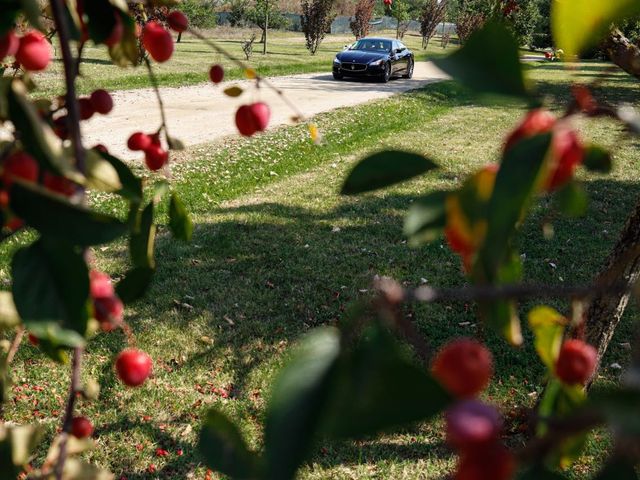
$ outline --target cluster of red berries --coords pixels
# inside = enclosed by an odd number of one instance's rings
[[[447,441],[460,454],[454,480],[506,480],[511,479],[515,471],[515,461],[511,453],[500,441],[500,435],[502,428],[502,419],[496,409],[473,398],[483,391],[488,384],[493,372],[493,361],[490,351],[480,343],[472,339],[461,338],[445,345],[438,353],[432,365],[433,376],[453,395],[459,399],[445,414]]]
[[[106,90],[98,89],[93,92],[87,97],[82,97],[78,99],[79,116],[81,120],[88,120],[96,113],[104,115],[108,114],[112,111],[114,104],[112,97]],[[53,130],[60,139],[65,140],[69,138],[68,118],[68,114],[64,113],[55,117],[52,121]],[[61,108],[65,107],[65,97],[60,97],[57,105]],[[49,112],[40,112],[43,117],[49,116]]]
[[[159,22],[153,21],[149,21],[144,27],[142,31],[142,43],[144,47],[155,61],[162,63],[170,59],[174,50],[174,43],[171,35]],[[188,28],[188,19],[181,11],[173,11],[166,18],[167,22],[171,29],[179,33],[186,31]]]
[[[552,133],[552,139],[550,153],[546,162],[546,168],[540,181],[541,189],[548,192],[554,191],[565,184],[572,178],[576,168],[582,163],[585,155],[585,149],[578,136],[577,132],[568,125],[566,120],[558,121],[555,116],[545,109],[535,109],[527,113],[523,120],[508,137],[504,148],[505,152],[522,140],[539,134]]]
[[[555,372],[558,378],[565,383],[571,385],[585,385],[593,375],[597,364],[597,350],[592,346],[578,339],[570,339],[563,342],[555,367]]]
[[[15,151],[6,156],[1,163],[2,172],[0,176],[0,206],[5,212],[7,219],[4,226],[10,230],[16,230],[23,225],[22,220],[16,217],[8,210],[10,198],[9,190],[15,179],[26,182],[35,183],[39,180],[40,169],[36,160],[30,155],[23,151]],[[77,191],[76,185],[65,177],[59,176],[49,172],[44,172],[43,179],[43,186],[52,193],[70,197]]]
[[[244,136],[251,136],[257,132],[260,132],[265,130],[268,124],[270,116],[270,109],[264,102],[257,102],[250,104],[240,106],[236,112],[235,121],[237,127],[240,133]]]
[[[168,161],[169,156],[167,151],[162,147],[159,134],[158,133],[150,134],[146,134],[142,132],[135,132],[128,138],[127,145],[130,150],[137,151],[143,151],[145,154],[145,162],[148,168],[153,171],[156,171],[162,168]]]
[[[41,71],[47,68],[52,58],[52,49],[50,43],[40,32],[32,31],[25,33],[22,37],[18,37],[13,30],[10,30],[0,37],[0,61],[7,57],[15,57],[15,61],[24,69],[28,71]]]
[[[123,321],[124,306],[119,298],[116,294],[110,278],[106,273],[93,270],[90,273],[90,295],[93,303],[94,317],[99,323],[103,331],[111,331],[121,326]]]

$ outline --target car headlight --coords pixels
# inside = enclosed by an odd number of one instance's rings
[[[376,60],[369,63],[370,66],[377,66],[382,65],[384,61],[383,59],[378,59],[380,60]]]
[[[340,64],[341,62],[338,58],[334,58],[333,63],[336,64]]]

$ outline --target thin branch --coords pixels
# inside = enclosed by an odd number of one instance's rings
[[[71,383],[69,391],[69,395],[67,400],[62,429],[62,438],[60,444],[60,451],[55,470],[56,480],[62,480],[63,476],[64,466],[67,454],[67,439],[72,426],[73,415],[78,392],[80,391],[80,381],[81,363],[83,351],[83,347],[76,347],[74,350],[71,369]]]
[[[65,14],[62,0],[50,0],[51,8],[55,22],[56,29],[59,37],[65,76],[66,100],[66,105],[68,113],[68,125],[70,137],[72,144],[77,168],[82,174],[86,174],[85,157],[85,152],[82,143],[80,128],[80,117],[75,88],[76,68],[76,64],[71,52],[70,45],[70,35],[67,23],[65,19]]]

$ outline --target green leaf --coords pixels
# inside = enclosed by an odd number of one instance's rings
[[[95,190],[109,193],[121,191],[122,186],[118,172],[115,168],[112,163],[104,159],[97,150],[86,150],[86,186]]]
[[[41,428],[29,425],[24,426],[14,425],[0,425],[0,470],[5,478],[17,478],[24,466],[28,463],[35,448],[41,440],[43,432]]]
[[[41,21],[42,15],[41,9],[38,0],[20,0],[22,11],[25,16],[31,25],[35,28],[41,31],[45,31]]]
[[[15,127],[25,151],[33,156],[41,166],[56,173],[61,174],[70,168],[68,159],[63,157],[59,139],[55,135],[51,127],[42,120],[34,106],[27,97],[26,88],[21,81],[14,79],[11,83],[8,92],[8,106],[9,116]]]
[[[20,323],[20,317],[17,311],[13,298],[12,293],[7,291],[0,291],[0,330],[12,328],[16,326]]]
[[[455,79],[478,93],[487,94],[494,94],[519,97],[527,97],[528,93],[520,60],[518,43],[507,27],[502,23],[495,21],[488,21],[483,28],[472,34],[462,48],[445,58],[433,60],[436,65]]]
[[[388,150],[373,154],[360,161],[351,171],[342,187],[341,194],[346,195],[356,194],[370,191],[389,186],[412,178],[438,167],[434,162],[418,154],[402,151]]]
[[[212,409],[207,414],[199,438],[199,449],[203,456],[208,467],[236,479],[254,479],[259,478],[260,469],[258,456],[249,450],[237,426],[221,413]]]
[[[130,252],[131,260],[134,266],[152,269],[155,269],[154,249],[155,241],[156,227],[153,222],[154,214],[154,203],[150,202],[140,214],[136,227],[130,237]]]
[[[537,465],[533,467],[528,469],[517,476],[517,480],[564,480],[567,478],[560,474],[548,469],[543,465]]]
[[[596,145],[588,145],[585,150],[585,155],[583,160],[583,164],[588,170],[601,173],[609,173],[612,169],[612,160],[611,155],[608,151],[601,147]]]
[[[0,0],[0,4],[2,8],[2,15],[0,15],[0,35],[4,35],[6,33],[15,26],[15,21],[17,16],[21,9],[21,5],[19,0]]]
[[[169,212],[169,226],[175,238],[185,241],[190,241],[192,236],[193,228],[192,222],[184,205],[178,196],[173,192],[170,199]]]
[[[636,0],[554,0],[551,9],[551,21],[552,33],[557,47],[563,50],[566,56],[572,57],[579,54],[588,48],[597,45],[608,32],[611,24],[640,13],[640,3]]]
[[[594,478],[594,480],[638,480],[638,476],[634,467],[634,463],[625,458],[620,458],[612,457],[604,467]]]
[[[110,57],[115,64],[121,67],[125,67],[130,65],[135,66],[139,63],[140,57],[140,52],[138,46],[138,40],[136,36],[136,25],[134,19],[130,16],[122,11],[118,10],[116,14],[120,15],[121,20],[123,27],[123,33],[121,41],[114,45],[109,47],[109,53]]]
[[[32,185],[16,181],[12,184],[10,196],[10,208],[14,213],[43,234],[68,242],[73,245],[88,246],[96,245],[110,242],[126,233],[127,225],[117,219],[107,215],[90,210],[83,206],[73,204],[57,195],[53,195],[42,188]]]
[[[320,417],[329,395],[331,375],[340,352],[340,334],[335,328],[324,327],[317,329],[305,337],[295,353],[276,379],[266,416],[265,427],[265,452],[267,463],[267,472],[266,479],[275,480],[286,480],[294,478],[295,472],[305,457],[320,425]]]
[[[105,152],[98,150],[94,150],[115,169],[118,175],[122,188],[115,193],[135,203],[140,203],[142,200],[143,191],[142,182],[139,178],[135,176],[128,165],[121,160]]]
[[[53,321],[25,321],[25,325],[29,332],[41,341],[48,341],[50,345],[56,348],[65,347],[72,348],[86,345],[84,337],[74,330],[64,329],[57,323]]]
[[[411,206],[405,218],[404,227],[404,233],[414,244],[435,239],[446,226],[446,222],[445,201],[450,192],[444,191],[436,191],[416,200]]]
[[[92,0],[84,3],[84,11],[88,18],[88,29],[89,37],[97,44],[103,43],[111,34],[116,22],[115,16],[117,12],[108,0]]]
[[[551,373],[555,370],[555,366],[560,350],[565,328],[567,321],[565,317],[552,308],[545,306],[540,306],[531,310],[528,316],[529,325],[534,334],[535,338],[534,344],[539,357]]]
[[[497,174],[491,198],[489,202],[487,235],[480,252],[480,258],[483,270],[483,275],[488,281],[493,281],[501,263],[505,261],[509,243],[524,210],[535,191],[536,181],[543,165],[547,151],[550,145],[551,139],[550,134],[543,134],[520,141],[506,152]]]
[[[360,437],[403,425],[410,422],[428,420],[444,410],[454,401],[437,381],[427,374],[424,367],[417,366],[405,359],[393,339],[378,326],[368,332],[365,339],[341,360],[337,369],[332,398],[327,408],[327,417],[323,422],[323,433],[339,437]]]
[[[129,304],[143,297],[149,286],[155,272],[154,268],[144,267],[137,267],[128,271],[123,279],[119,281],[116,287],[116,292],[118,296],[124,304]]]
[[[185,150],[185,146],[184,142],[179,139],[175,137],[171,137],[167,135],[167,141],[168,145],[171,150]]]
[[[55,243],[41,238],[29,246],[19,250],[14,254],[12,264],[12,293],[17,310],[23,320],[35,334],[36,323],[56,323],[65,330],[72,330],[82,335],[86,332],[88,319],[89,275],[82,253],[65,243]]]
[[[555,194],[555,200],[558,210],[570,217],[580,217],[586,214],[588,207],[588,195],[582,185],[574,180],[567,183]]]

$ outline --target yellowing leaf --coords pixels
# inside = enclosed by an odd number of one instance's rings
[[[623,18],[640,12],[640,2],[636,0],[554,0],[552,6],[551,21],[553,36],[558,47],[564,50],[565,54],[570,57],[577,55],[585,49],[598,43],[606,34],[611,24]]]
[[[257,75],[256,71],[252,68],[247,68],[246,70],[245,68],[244,74],[247,79],[254,79],[258,76]]]
[[[232,86],[227,88],[224,90],[225,95],[232,97],[236,97],[240,96],[243,92],[243,91],[240,87],[236,86]]]
[[[310,135],[311,141],[317,144],[321,142],[321,136],[319,130],[315,124],[311,123],[308,127]]]
[[[560,349],[567,319],[551,307],[543,306],[539,306],[530,311],[528,317],[529,325],[535,336],[534,344],[537,352],[540,358],[550,371],[554,370]]]

